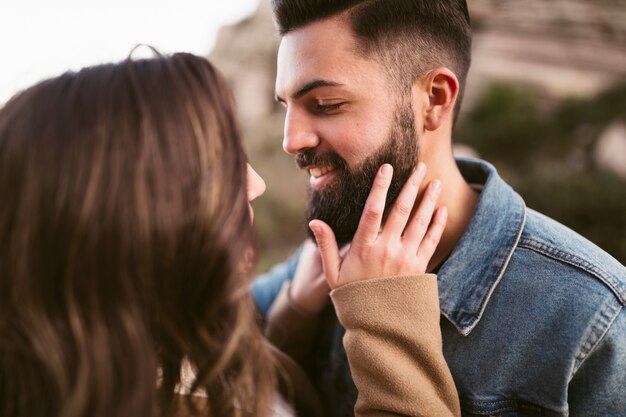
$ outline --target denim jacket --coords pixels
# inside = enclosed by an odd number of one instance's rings
[[[457,162],[466,182],[483,186],[475,213],[465,233],[438,273],[444,353],[460,396],[463,416],[523,416],[626,417],[626,268],[592,243],[559,223],[526,207],[521,197],[499,177],[494,167],[483,161],[459,158]],[[342,331],[336,321],[320,339],[326,341],[317,350],[326,359],[319,362],[324,368],[317,381],[332,405],[328,415],[350,416],[355,395],[341,341]],[[297,253],[290,260],[257,279],[253,285],[253,293],[260,310],[266,312],[283,282],[293,277],[298,257]]]

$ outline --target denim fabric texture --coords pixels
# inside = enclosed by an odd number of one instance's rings
[[[559,223],[527,207],[521,197],[500,178],[492,165],[476,159],[458,159],[457,163],[467,182],[483,186],[477,208],[470,224],[460,241],[438,272],[444,353],[460,395],[463,416],[533,416],[626,417],[626,268],[592,243]],[[290,260],[256,280],[251,290],[261,311],[267,311],[283,282],[292,278],[297,262],[298,253]],[[317,357],[328,357],[326,373],[336,367],[340,375],[315,377],[319,385],[339,377],[350,378],[345,366],[332,366],[332,358],[346,360],[340,342],[317,347]],[[341,406],[336,394],[327,394],[332,399],[329,416],[352,416],[350,407]],[[343,401],[353,403],[355,396],[353,384],[349,380]],[[333,315],[328,316],[334,321],[334,333],[341,330]],[[617,231],[616,238],[625,232]]]

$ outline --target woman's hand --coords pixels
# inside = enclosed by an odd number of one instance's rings
[[[425,176],[426,166],[421,162],[409,177],[388,216],[383,227],[381,228],[387,192],[393,175],[393,168],[388,164],[383,165],[377,174],[365,205],[358,229],[352,241],[351,247],[342,261],[333,231],[327,224],[320,220],[314,220],[308,223],[317,241],[326,278],[331,288],[336,288],[352,282],[384,277],[421,274],[425,273],[429,262],[441,238],[447,219],[447,209],[443,207],[435,210],[442,183],[436,179],[428,185],[416,210],[414,208],[419,188]]]
[[[317,314],[323,309],[327,302],[330,289],[322,269],[322,263],[320,253],[315,243],[311,240],[307,239],[304,244],[299,259],[297,268],[290,289],[290,297],[295,306],[306,313],[313,314]]]

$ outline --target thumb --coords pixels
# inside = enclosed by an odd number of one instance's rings
[[[338,246],[335,237],[334,233],[330,227],[324,222],[320,220],[313,220],[308,224],[314,235],[321,255],[323,270],[329,285],[333,289],[337,287],[340,263],[340,258]]]

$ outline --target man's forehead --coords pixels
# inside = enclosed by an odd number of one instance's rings
[[[318,80],[323,80],[340,85],[349,85],[364,72],[364,67],[376,65],[376,61],[366,59],[356,53],[357,45],[356,41],[347,22],[336,18],[315,22],[284,35],[281,41],[278,54],[276,86],[276,91],[278,95],[294,93],[308,83]]]

